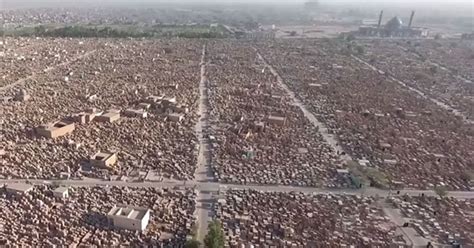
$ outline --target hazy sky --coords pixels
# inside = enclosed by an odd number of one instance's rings
[[[73,2],[77,3],[86,2],[107,3],[120,2],[126,2],[130,3],[139,2],[147,2],[151,3],[156,2],[165,2],[169,3],[184,2],[191,2],[195,3],[202,2],[216,2],[220,3],[231,2],[238,2],[255,3],[262,2],[269,3],[273,2],[284,3],[302,3],[308,0],[98,0],[94,1],[90,0],[0,0],[0,4],[3,3],[17,3],[21,2],[28,3],[38,3],[45,2],[49,3],[54,2]],[[406,3],[435,3],[439,4],[441,3],[450,4],[455,2],[458,3],[468,3],[473,4],[473,0],[319,0],[319,2],[324,3],[352,3],[356,2],[361,3]]]
[[[12,8],[19,7],[24,8],[33,7],[52,7],[71,6],[69,5],[88,7],[102,5],[109,5],[115,3],[122,5],[126,4],[140,6],[141,4],[166,3],[217,3],[221,4],[232,3],[253,3],[294,4],[299,5],[309,0],[0,0],[0,8]],[[474,13],[474,7],[473,0],[318,0],[321,4],[328,5],[344,5],[363,8],[367,6],[383,6],[410,7],[415,6],[432,7],[449,6],[447,7],[461,6],[462,10]]]

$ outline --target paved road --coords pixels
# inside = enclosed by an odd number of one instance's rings
[[[399,48],[404,51],[410,53],[414,55],[418,58],[423,61],[423,60],[431,64],[432,65],[437,67],[449,73],[453,76],[461,80],[465,83],[472,84],[474,83],[472,80],[466,78],[461,75],[460,75],[454,70],[450,68],[445,67],[445,66],[438,63],[429,59],[423,58],[416,52],[404,47],[400,45],[398,45]]]
[[[341,159],[347,162],[353,160],[349,155],[345,153],[334,135],[329,133],[328,128],[313,115],[306,107],[296,96],[294,92],[288,88],[288,87],[284,82],[283,78],[279,74],[265,59],[258,51],[258,49],[254,48],[259,58],[277,79],[280,87],[286,91],[287,95],[291,98],[295,105],[299,107],[302,111],[304,115],[319,131],[326,143],[332,147],[334,151],[335,151],[339,154],[345,154],[343,155],[339,155]]]
[[[197,164],[195,172],[195,179],[192,183],[198,185],[201,183],[208,183],[213,181],[213,175],[210,164],[210,155],[209,150],[210,146],[208,137],[205,133],[208,127],[208,109],[209,105],[208,96],[208,91],[206,73],[206,46],[204,45],[202,50],[201,65],[201,71],[199,87],[200,94],[198,112],[199,120],[194,128],[199,141],[199,151],[197,160]],[[208,226],[212,216],[212,211],[213,209],[212,204],[214,200],[209,191],[204,191],[197,187],[198,191],[196,202],[196,212],[195,212],[197,228],[196,239],[202,243],[207,232]],[[213,188],[218,190],[218,185],[214,185]]]
[[[383,199],[378,201],[378,203],[383,210],[385,216],[389,218],[391,222],[395,224],[397,228],[396,232],[404,236],[405,241],[407,241],[408,245],[416,247],[422,247],[426,245],[430,240],[420,236],[417,232],[413,227],[404,227],[403,224],[410,221],[406,218],[404,218],[400,210],[400,209],[394,207]]]
[[[459,117],[461,117],[464,122],[470,124],[474,124],[474,120],[470,120],[464,113],[438,100],[434,98],[429,96],[423,92],[408,85],[404,82],[392,76],[389,76],[389,79],[399,84],[422,97],[422,98],[427,99],[431,101],[440,107],[450,112]],[[353,58],[360,63],[381,74],[385,74],[385,72],[381,70],[362,59],[354,55],[351,55],[352,59]]]
[[[397,191],[384,190],[375,188],[351,189],[336,189],[278,185],[249,185],[229,184],[214,182],[184,181],[167,180],[160,182],[137,182],[115,181],[111,181],[96,179],[74,180],[48,180],[4,179],[0,179],[0,184],[28,183],[35,184],[55,184],[75,187],[110,186],[135,187],[145,187],[168,188],[179,187],[196,188],[197,190],[210,192],[225,191],[233,189],[240,190],[257,190],[265,192],[298,192],[310,194],[344,194],[386,197],[392,195],[397,195]],[[398,195],[403,195],[418,196],[422,194],[429,196],[437,196],[433,190],[424,190],[406,189],[400,191]],[[448,191],[447,196],[462,199],[474,199],[474,191]]]

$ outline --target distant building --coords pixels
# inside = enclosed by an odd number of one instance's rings
[[[306,10],[307,9],[313,10],[317,9],[318,5],[319,7],[319,2],[316,0],[311,0],[306,2],[305,2],[304,6]]]
[[[60,121],[52,123],[51,123],[40,126],[36,128],[36,131],[38,135],[43,136],[49,138],[56,138],[71,133],[75,130],[75,125],[73,122],[65,121]]]
[[[427,28],[415,27],[412,26],[413,20],[415,13],[413,10],[408,25],[404,27],[402,20],[396,16],[389,20],[385,25],[381,25],[383,14],[382,10],[379,17],[379,20],[377,24],[368,24],[370,25],[363,24],[355,34],[359,36],[364,36],[387,37],[428,37],[429,31]]]
[[[361,21],[361,25],[365,26],[370,25],[377,25],[378,21],[377,19],[362,19]]]
[[[466,40],[474,40],[474,32],[470,33],[464,33],[461,35],[461,39]]]
[[[117,161],[117,155],[116,153],[104,152],[99,152],[90,158],[90,164],[93,166],[103,168],[109,168],[113,166],[114,166]]]
[[[109,220],[113,225],[114,227],[119,228],[131,230],[137,230],[141,231],[145,230],[149,222],[150,216],[150,210],[145,208],[134,207],[122,206],[115,206],[108,212],[107,216]]]
[[[250,32],[244,33],[242,36],[244,37],[238,37],[241,38],[256,40],[260,40],[275,39],[276,35],[275,31],[271,30],[273,31],[262,31]]]

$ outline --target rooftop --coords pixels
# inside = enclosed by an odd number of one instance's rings
[[[108,159],[109,158],[115,154],[111,153],[103,152],[99,152],[95,154],[92,158],[92,159],[96,160],[100,160],[104,161]]]
[[[68,187],[61,187],[54,189],[54,192],[57,193],[61,193],[61,194],[68,191]]]
[[[137,207],[121,206],[116,206],[111,209],[107,215],[113,217],[119,217],[131,219],[135,219],[139,220],[143,218],[144,217],[146,213],[150,211],[149,209]]]
[[[27,192],[33,189],[33,185],[20,183],[17,183],[13,184],[8,184],[6,187],[7,190],[12,190],[20,192]]]
[[[52,130],[60,128],[73,124],[74,123],[72,123],[65,121],[56,121],[58,122],[54,122],[42,125],[39,127],[45,130]]]

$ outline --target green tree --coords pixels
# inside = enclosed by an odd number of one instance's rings
[[[204,240],[204,243],[207,248],[223,248],[225,243],[224,232],[221,223],[217,220],[213,220],[209,225],[209,230]]]
[[[34,27],[34,31],[36,36],[40,36],[45,34],[44,33],[46,32],[46,27],[42,25]]]
[[[349,42],[354,40],[357,38],[353,35],[355,34],[349,34],[348,36],[347,34],[346,41],[350,41]]]
[[[191,240],[187,240],[184,246],[186,248],[197,248],[201,247],[201,243],[198,241],[194,239],[189,239]]]

